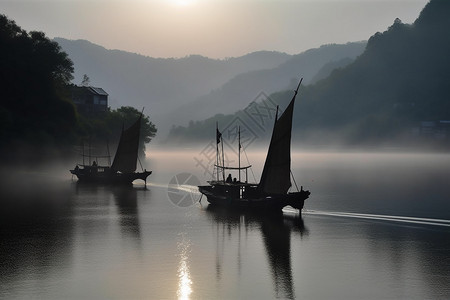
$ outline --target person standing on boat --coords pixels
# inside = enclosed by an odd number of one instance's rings
[[[232,183],[232,178],[231,174],[229,174],[226,180],[227,183]]]

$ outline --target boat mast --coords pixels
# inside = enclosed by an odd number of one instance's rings
[[[89,145],[88,149],[89,157],[89,165],[91,165],[91,139],[89,136],[89,144],[87,145]]]
[[[83,148],[85,148],[84,143],[84,139],[82,142],[82,150],[83,164],[84,167],[85,163],[85,152],[84,154],[85,149]]]
[[[108,166],[111,167],[111,159],[109,147],[109,142],[107,139],[107,148],[108,162]]]
[[[224,156],[223,142],[223,138],[221,134],[220,139],[221,139],[222,155],[222,164],[223,170],[222,168],[223,178],[224,183],[225,181],[225,171]]]
[[[293,174],[292,169],[290,169],[290,173],[294,182],[295,186],[297,190],[298,193],[299,191],[295,178]],[[295,89],[294,99],[295,99],[298,93],[299,88],[302,82],[303,78],[301,78],[299,82],[296,91]]]
[[[240,152],[241,147],[240,136],[240,125],[238,128],[238,157],[239,165],[238,163],[239,182],[241,181],[241,169]]]
[[[216,178],[218,182],[219,180],[219,148],[218,146],[220,142],[220,139],[218,139],[219,135],[218,124],[218,122],[216,122]]]
[[[303,78],[301,78],[299,82],[296,90],[295,91],[294,98],[297,96],[299,88],[302,82]]]

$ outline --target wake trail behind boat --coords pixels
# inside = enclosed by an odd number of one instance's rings
[[[172,184],[168,184],[152,183],[147,183],[147,186],[152,187],[168,189],[168,188],[177,190],[190,193],[196,194],[200,195],[201,194],[198,190],[198,187],[193,185],[183,184],[176,185]]]
[[[371,214],[355,213],[339,212],[319,211],[311,210],[304,210],[301,214],[308,215],[318,215],[338,217],[355,218],[361,219],[378,220],[394,222],[407,223],[426,225],[438,226],[445,227],[450,227],[450,220],[441,219],[425,218],[414,217],[398,216],[385,215]]]

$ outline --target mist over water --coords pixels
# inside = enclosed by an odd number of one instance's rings
[[[168,187],[172,179],[182,172],[196,176],[202,185],[211,177],[198,161],[205,158],[201,148],[178,151],[149,150],[143,167],[153,171],[146,188],[140,181],[129,187],[81,185],[72,179],[65,162],[41,171],[2,171],[1,195],[0,298],[13,299],[31,298],[54,299],[71,298],[80,299],[167,298],[190,299],[204,298],[365,299],[444,299],[450,297],[448,253],[450,249],[449,177],[450,156],[446,154],[380,153],[293,152],[292,169],[297,185],[312,192],[301,217],[295,210],[286,208],[282,217],[267,217],[220,210],[208,206],[205,198],[199,204],[200,194],[186,182],[180,185],[178,190],[194,199],[191,205],[182,207],[173,202]],[[248,151],[248,157],[258,182],[265,157],[265,151]],[[229,156],[230,165],[237,163],[237,158]]]
[[[298,156],[298,165],[294,165],[294,174],[298,174],[299,180],[316,192],[313,201],[308,202],[310,209],[333,210],[350,212],[443,218],[450,219],[449,206],[447,195],[450,195],[450,187],[446,184],[450,171],[450,156],[445,154],[389,153],[321,153],[305,155],[299,154],[293,156],[293,162]]]
[[[326,151],[310,152],[297,151],[292,153],[291,161],[294,178],[291,189],[303,187],[312,191],[311,199],[305,202],[305,208],[312,210],[337,211],[423,217],[430,217],[450,219],[450,204],[446,196],[450,194],[450,187],[447,183],[450,173],[450,155],[443,153],[368,152],[330,152]],[[148,156],[148,162],[156,168],[162,168],[168,171],[153,174],[152,181],[161,184],[168,184],[170,177],[182,172],[189,172],[195,175],[203,184],[212,179],[213,165],[215,161],[214,155],[204,155],[200,147],[199,150],[188,149],[179,151],[149,151]],[[265,158],[267,153],[261,149],[241,155],[241,165],[252,165],[252,170],[248,172],[249,182],[259,182]],[[238,166],[238,155],[233,153],[228,153],[225,159],[226,164],[233,166]]]

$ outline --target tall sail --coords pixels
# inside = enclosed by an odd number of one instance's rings
[[[138,153],[140,131],[141,121],[141,115],[136,122],[132,126],[127,129],[122,131],[116,154],[115,155],[113,163],[111,167],[114,171],[119,171],[123,173],[135,172],[136,168]]]
[[[292,119],[295,99],[298,91],[298,87],[291,101],[285,111],[275,123],[270,143],[268,152],[258,188],[260,190],[267,194],[286,194],[291,185],[290,177],[291,153],[291,141]]]

